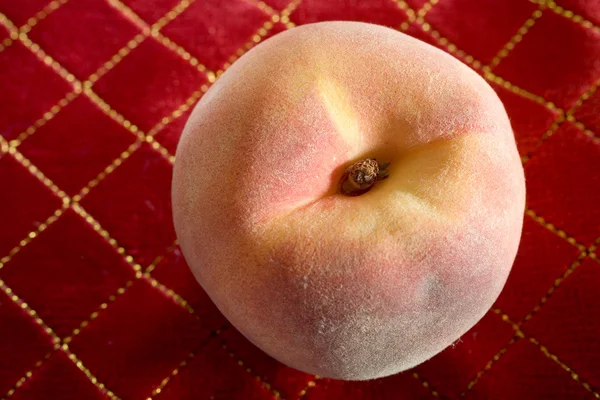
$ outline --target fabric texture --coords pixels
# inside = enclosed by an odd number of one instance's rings
[[[0,0],[0,399],[366,399],[589,399],[600,398],[600,264],[596,249],[600,241],[600,90],[600,8],[594,1],[570,0],[195,0]],[[449,349],[414,369],[382,379],[363,382],[342,382],[308,375],[282,365],[255,348],[224,319],[192,277],[178,248],[171,222],[170,183],[176,143],[193,105],[228,66],[253,46],[293,26],[323,20],[352,20],[376,23],[398,29],[451,53],[483,76],[499,94],[512,121],[527,180],[527,203],[522,241],[515,265],[501,296],[486,316]]]

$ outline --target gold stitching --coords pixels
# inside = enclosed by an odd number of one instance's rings
[[[417,16],[420,18],[424,18],[427,13],[440,1],[438,0],[428,0],[417,12]]]
[[[577,269],[581,264],[582,260],[586,258],[588,254],[585,250],[579,254],[577,258],[561,276],[555,280],[553,285],[544,295],[536,306],[524,317],[522,322],[518,324],[520,325],[523,323],[532,319],[534,315],[538,312],[547,301],[557,288],[561,285],[563,281]]]
[[[467,392],[471,390],[485,373],[490,370],[493,365],[507,352],[509,347],[520,339],[522,336],[517,334],[511,338],[507,344],[495,354],[489,362],[485,365],[483,369],[479,371],[471,381],[467,384],[467,388],[462,392],[460,396],[463,397],[465,396]]]
[[[11,146],[17,147],[26,139],[34,133],[41,127],[54,118],[58,112],[71,103],[74,99],[78,97],[81,92],[79,91],[75,91],[69,92],[66,96],[59,100],[55,105],[32,125],[24,131],[19,134],[18,137],[10,142]]]
[[[32,369],[25,372],[24,376],[19,379],[13,386],[0,400],[5,400],[12,396],[18,388],[20,388],[26,381],[30,379],[33,375],[34,370],[38,370],[42,365],[42,364],[48,360],[55,351],[51,351],[44,356],[41,360],[37,361]]]
[[[306,387],[302,390],[300,392],[298,396],[298,399],[306,395],[307,391],[311,388],[315,387],[316,385],[316,381],[320,379],[321,378],[317,375],[315,375],[312,380],[311,380],[308,382]]]
[[[536,339],[530,336],[528,336],[520,330],[519,325],[514,323],[507,314],[503,313],[500,309],[495,308],[493,310],[496,314],[501,315],[503,320],[512,326],[515,331],[517,332],[517,336],[522,338],[527,339],[532,343],[536,345],[548,358],[550,358],[563,368],[564,370],[570,374],[571,378],[579,383],[587,390],[591,393],[597,398],[600,399],[600,394],[594,391],[588,383],[580,379],[578,374],[577,374],[569,367],[563,362],[559,360],[557,356],[549,352],[549,350],[544,346]]]
[[[528,337],[529,341],[534,344],[537,345],[541,352],[551,359],[563,368],[567,372],[569,373],[572,379],[580,383],[587,390],[591,393],[598,399],[600,399],[600,393],[593,390],[589,384],[585,381],[581,380],[578,374],[577,374],[554,354],[550,353],[548,349],[544,346],[536,339],[532,337]]]
[[[34,16],[28,19],[27,23],[23,25],[17,29],[15,25],[11,23],[12,27],[18,32],[15,34],[11,33],[10,37],[3,40],[2,44],[0,44],[0,52],[11,45],[14,41],[18,39],[18,33],[21,32],[28,33],[35,25],[61,6],[68,2],[68,0],[54,0],[49,3],[41,10],[37,12]],[[2,14],[0,14],[0,22],[2,19]]]
[[[562,16],[588,29],[592,29],[598,33],[600,33],[600,28],[590,21],[586,19],[580,15],[576,14],[572,11],[557,5],[554,1],[550,0],[528,0],[535,4],[545,5],[558,15]]]
[[[8,255],[0,259],[0,271],[4,265],[8,263],[22,248],[28,244],[42,232],[46,230],[49,226],[56,222],[63,213],[69,208],[69,204],[63,204],[63,207],[57,210],[41,224],[39,225],[37,229],[30,232],[27,235],[24,239],[20,241],[18,245],[11,249]]]
[[[246,366],[245,365],[243,360],[238,358],[237,362],[236,364],[251,375],[254,376],[255,380],[259,383],[273,394],[275,398],[280,399],[281,397],[280,393],[277,390],[273,389],[271,385],[265,381],[258,375],[254,375],[252,369]],[[237,357],[229,348],[223,340],[222,340],[221,344],[223,349],[227,352],[230,357],[235,360]]]
[[[266,36],[274,27],[277,22],[287,19],[288,24],[284,25],[293,24],[289,19],[289,15],[298,7],[302,0],[293,0],[282,10],[281,14],[276,14],[272,15],[270,20],[266,21],[251,38],[248,42],[247,42],[234,53],[230,57],[220,70],[216,71],[216,76],[219,77],[240,57],[263,40]]]
[[[427,388],[434,397],[438,398],[440,397],[438,392],[431,386],[431,384],[417,373],[413,371],[412,376],[412,377],[416,379],[421,383],[423,387]]]
[[[539,18],[543,15],[543,11],[545,8],[545,6],[541,6],[532,13],[531,17],[527,19],[523,25],[519,28],[517,32],[503,47],[496,55],[492,60],[488,66],[484,67],[484,70],[492,70],[508,55],[511,50],[513,50],[516,44],[522,41],[523,37],[531,28]]]
[[[576,239],[569,235],[564,231],[555,227],[553,224],[547,222],[544,218],[540,216],[532,210],[526,206],[525,214],[532,218],[537,223],[566,241],[570,244],[575,247],[582,252],[586,251],[587,247],[580,243]]]
[[[56,345],[60,343],[60,339],[50,327],[44,323],[42,319],[38,316],[37,312],[30,307],[26,302],[21,299],[14,293],[12,289],[5,284],[4,281],[0,279],[0,288],[9,298],[32,318],[36,324],[42,328],[47,335],[51,337],[53,343]]]
[[[111,399],[116,400],[120,399],[102,383],[94,376],[88,368],[84,366],[82,362],[69,348],[68,344],[63,343],[61,347],[62,350],[68,357],[86,376],[91,382],[103,392],[107,394]]]

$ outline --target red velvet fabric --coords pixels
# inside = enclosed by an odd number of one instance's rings
[[[226,0],[0,0],[0,399],[32,399],[425,399],[429,398],[508,399],[600,399],[600,301],[597,296],[600,274],[597,246],[600,242],[600,94],[600,8],[594,1],[562,0],[555,2],[478,0]],[[365,382],[342,382],[308,375],[282,365],[253,346],[226,321],[192,277],[177,246],[171,221],[170,186],[174,149],[191,108],[217,76],[249,48],[294,25],[332,19],[367,21],[396,28],[449,52],[484,76],[497,92],[509,113],[524,164],[528,190],[522,244],[506,286],[490,313],[450,348],[416,368],[387,378]]]

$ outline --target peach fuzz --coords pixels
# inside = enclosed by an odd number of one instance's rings
[[[182,250],[196,278],[228,320],[259,348],[289,366],[325,377],[354,380],[382,377],[416,366],[446,348],[470,328],[489,310],[505,283],[515,257],[521,234],[525,196],[524,175],[511,127],[501,101],[480,76],[444,52],[392,29],[357,22],[327,22],[302,26],[280,34],[255,47],[231,66],[200,100],[186,126],[177,150],[173,187],[174,220]],[[338,183],[345,167],[367,156],[390,162],[389,177],[361,196],[351,197],[338,193]]]

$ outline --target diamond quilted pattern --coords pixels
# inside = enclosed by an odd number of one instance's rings
[[[595,133],[600,131],[600,113],[597,112],[600,108],[600,90],[596,90],[580,107],[575,110],[574,115],[577,120],[585,124],[588,129],[592,129]]]
[[[42,399],[47,398],[51,394],[52,398],[64,400],[74,400],[78,399],[95,400],[107,400],[111,398],[98,389],[76,366],[67,356],[64,352],[58,351],[52,355],[48,361],[40,367],[39,371],[20,388],[11,398],[13,400],[21,400]]]
[[[318,380],[315,387],[308,389],[304,398],[308,400],[327,399],[372,400],[419,399],[431,399],[435,398],[429,389],[423,386],[419,380],[414,378],[410,372],[404,372],[391,377],[375,380],[359,382],[348,382],[326,379]]]
[[[471,54],[477,59],[484,63],[489,63],[496,54],[511,38],[530,16],[538,6],[525,1],[517,0],[496,1],[492,0],[445,0],[436,4],[426,16],[427,21],[437,30],[460,48]]]
[[[151,24],[156,22],[180,2],[179,0],[155,0],[151,1],[141,0],[122,0],[122,3],[126,4],[130,8],[147,22]]]
[[[596,2],[591,2],[584,0],[555,0],[556,4],[565,8],[576,14],[577,14],[590,21],[597,25],[600,25],[600,5]]]
[[[144,145],[124,162],[122,166],[99,183],[82,202],[83,207],[95,216],[103,228],[107,229],[122,246],[142,265],[148,265],[157,257],[163,254],[176,237],[172,225],[170,191],[172,168],[170,163],[148,145]]]
[[[180,249],[176,248],[165,257],[156,267],[152,274],[153,277],[178,294],[194,309],[203,326],[216,330],[220,327],[226,324],[226,320],[205,292],[199,286],[186,263]]]
[[[34,55],[19,43],[14,43],[0,53],[0,76],[5,83],[0,91],[0,134],[7,139],[13,139],[36,121],[71,90],[70,85],[46,66],[36,59]],[[36,80],[28,78],[36,75]],[[43,87],[39,83],[43,81]]]
[[[61,201],[48,189],[15,160],[12,156],[0,154],[0,180],[3,186],[12,188],[9,190],[0,190],[0,219],[3,229],[0,230],[0,253],[3,257],[24,238],[30,231],[34,230],[49,217],[61,205]]]
[[[391,0],[336,0],[324,2],[317,0],[304,0],[291,15],[290,17],[299,24],[304,24],[329,20],[346,20],[368,22],[391,27],[399,27],[401,23],[407,21],[407,14],[402,10]]]
[[[510,338],[514,336],[514,331],[509,325],[502,321],[500,317],[491,311],[483,319],[460,338],[455,344],[425,363],[415,369],[422,375],[435,387],[442,388],[453,393],[459,393],[466,388],[468,384],[496,353],[507,344]]]
[[[575,238],[588,245],[600,235],[600,208],[596,206],[600,203],[600,194],[593,189],[600,181],[600,146],[575,126],[567,122],[551,137],[532,160],[526,164],[525,171],[527,178],[531,178],[528,184],[528,203],[531,208],[564,230],[573,234]]]
[[[110,58],[134,36],[138,33],[138,29],[103,0],[89,0],[85,1],[70,1],[43,20],[29,33],[30,38],[44,48],[46,52],[82,80],[84,80]],[[81,18],[82,15],[90,15],[94,17]]]
[[[600,161],[600,91],[593,89],[600,77],[600,30],[600,9],[594,1],[556,0],[540,7],[540,1],[442,0],[277,0],[0,0],[0,134],[28,159],[19,163],[3,142],[0,151],[0,399],[308,399],[456,399],[464,392],[466,399],[600,399],[597,288],[600,283],[600,267],[593,253],[578,264],[582,248],[600,244]],[[447,51],[491,80],[482,67],[493,60],[492,71],[505,82],[493,85],[511,119],[520,154],[526,157],[528,214],[525,218],[522,243],[509,279],[493,310],[449,349],[412,370],[378,380],[351,382],[320,379],[286,367],[260,351],[229,325],[193,277],[174,241],[170,201],[171,164],[148,141],[121,162],[110,163],[137,139],[131,132],[140,127],[172,154],[189,114],[189,97],[219,74],[251,47],[292,26],[326,20],[357,20],[390,26]],[[29,161],[71,197],[111,164],[80,204],[106,230],[99,234],[78,214],[70,210],[57,211],[63,202],[22,165]],[[110,107],[101,107],[85,93],[75,93],[44,54],[49,55],[82,81],[102,66],[108,67],[91,89]],[[141,30],[132,21],[138,18],[162,30],[144,39],[134,50],[116,53]],[[513,45],[506,45],[537,8],[544,8],[541,18]],[[50,327],[61,337],[73,335],[63,350],[53,350]],[[150,276],[135,275],[130,261],[149,267]],[[519,323],[526,337],[516,340],[509,320]],[[28,302],[22,309],[7,293]],[[28,34],[17,37],[13,25]],[[564,111],[568,121],[555,124]],[[181,298],[195,310],[188,313]]]
[[[104,76],[94,85],[94,89],[100,96],[132,122],[147,131],[180,105],[196,90],[207,82],[205,75],[179,57],[175,53],[153,40],[148,39],[130,53],[126,58]]]
[[[277,398],[241,367],[220,347],[217,341],[213,340],[205,347],[199,350],[198,354],[183,367],[164,390],[157,396],[157,400],[187,400],[204,399],[227,400],[273,400]]]
[[[562,107],[567,108],[571,107],[580,95],[584,93],[600,76],[600,33],[586,28],[552,12],[545,12],[542,16],[507,57],[501,61],[494,72],[525,89],[542,96]]]
[[[18,1],[10,0],[0,0],[0,12],[6,14],[18,27],[26,23],[28,19],[34,17],[36,13],[44,8],[52,0],[22,0]]]
[[[525,338],[515,343],[506,354],[501,357],[488,373],[484,374],[472,391],[468,392],[465,398],[469,400],[476,399],[488,399],[492,400],[507,399],[573,399],[592,400],[594,396],[572,379],[567,372],[540,351],[537,347]]]
[[[248,341],[243,335],[233,328],[230,328],[222,333],[218,339],[226,345],[228,350],[233,351],[240,360],[243,360],[244,368],[251,368],[251,374],[256,376],[272,385],[274,389],[278,391],[283,398],[292,398],[307,386],[308,382],[312,380],[314,376],[293,369],[282,364],[264,353]]]
[[[286,8],[291,1],[292,0],[267,0],[264,2],[274,9],[278,11],[281,11]]]
[[[4,394],[10,390],[25,373],[33,368],[36,362],[42,359],[52,348],[52,339],[16,304],[4,292],[0,291],[0,339],[0,355],[0,392]]]
[[[123,399],[137,399],[150,395],[156,385],[185,359],[198,343],[209,335],[209,331],[201,327],[197,320],[183,308],[161,294],[144,281],[137,281],[126,293],[118,297],[114,303],[78,335],[74,337],[70,347],[97,378]]]
[[[510,118],[520,154],[524,155],[536,148],[540,141],[542,136],[552,125],[558,118],[558,113],[530,99],[518,95],[498,85],[494,84],[492,86],[503,103]]]
[[[176,119],[168,125],[159,131],[154,137],[157,141],[161,143],[165,148],[171,152],[171,154],[175,154],[178,142],[186,122],[189,117],[191,109],[180,117]]]
[[[523,233],[519,251],[505,287],[495,305],[514,319],[518,321],[525,317],[540,301],[557,278],[561,277],[568,269],[579,253],[579,250],[552,232],[535,222],[527,216],[524,222]]]
[[[537,316],[523,325],[523,330],[534,337],[542,343],[554,354],[577,372],[581,377],[595,387],[600,386],[600,365],[597,361],[600,356],[600,322],[597,317],[600,313],[600,300],[596,294],[598,283],[600,279],[600,267],[599,263],[588,258],[562,283],[560,289],[553,294],[539,311]],[[586,327],[585,331],[581,330],[582,325]]]
[[[182,13],[177,19],[165,26],[163,31],[166,35],[185,47],[201,62],[210,69],[215,71],[221,68],[222,66],[236,50],[250,40],[253,35],[266,21],[270,19],[268,15],[256,7],[242,0],[232,0],[225,3],[218,0],[207,0],[203,1],[197,1]],[[240,25],[237,21],[242,17],[246,23]]]
[[[128,280],[134,277],[133,270],[117,252],[81,218],[72,211],[68,211],[44,231],[37,240],[17,254],[13,258],[0,272],[0,276],[23,300],[27,302],[50,327],[61,337],[66,337],[104,301]]]
[[[40,128],[20,146],[21,152],[46,173],[48,177],[71,196],[75,195],[90,181],[135,141],[135,136],[118,123],[111,119],[84,96],[79,96],[69,104],[49,122]]]

